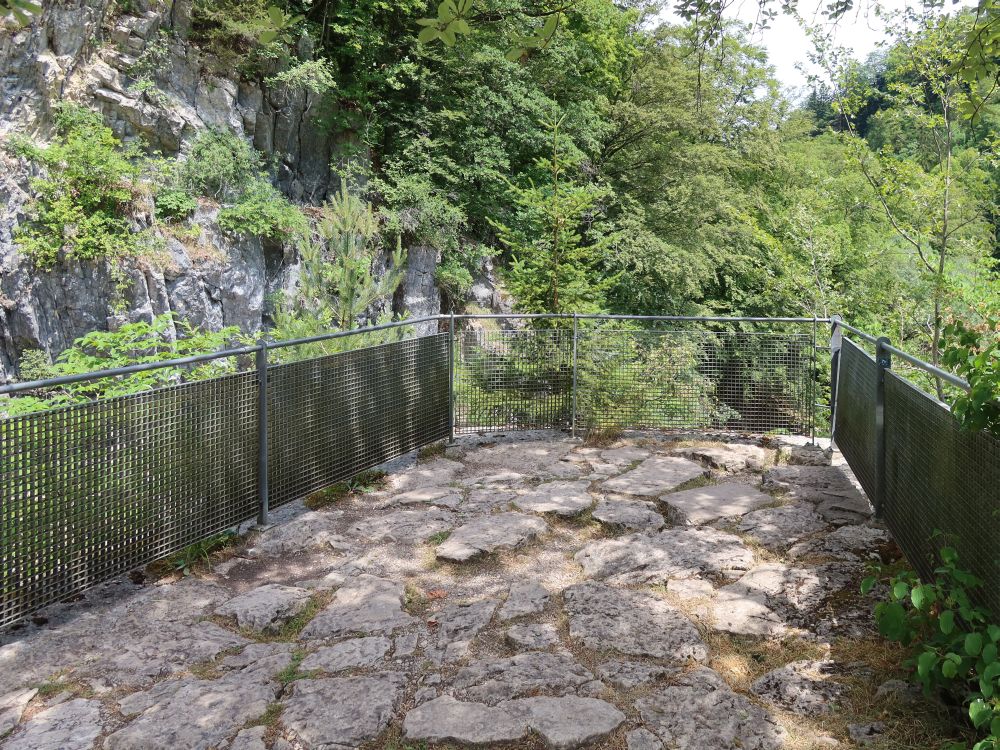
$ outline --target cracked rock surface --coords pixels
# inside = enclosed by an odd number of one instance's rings
[[[699,441],[688,450],[676,439],[625,438],[609,446],[589,447],[557,435],[462,439],[442,456],[403,463],[380,489],[311,511],[294,502],[275,510],[273,523],[215,564],[188,577],[138,583],[124,578],[46,611],[40,623],[0,637],[0,750],[383,750],[387,748],[602,748],[608,750],[776,750],[785,744],[788,716],[817,720],[849,709],[838,675],[851,670],[816,649],[764,664],[720,650],[730,639],[755,653],[773,653],[793,634],[812,644],[858,627],[854,609],[839,606],[870,558],[886,554],[887,536],[862,510],[865,500],[835,466],[781,463],[779,451],[755,443]],[[735,680],[725,665],[749,664],[750,676]],[[676,489],[713,471],[713,484]],[[851,748],[847,731],[836,740]]]

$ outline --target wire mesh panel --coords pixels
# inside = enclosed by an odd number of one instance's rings
[[[837,447],[841,451],[869,497],[875,497],[875,453],[876,449],[875,416],[878,370],[874,359],[856,344],[844,338],[840,355],[835,423],[835,439]]]
[[[253,516],[257,505],[256,379],[253,373],[228,376],[16,417],[0,421],[0,626],[11,623],[44,606],[178,550]]]
[[[961,567],[970,570],[986,582],[986,604],[1000,616],[1000,441],[983,431],[977,432],[962,429],[947,408],[890,370],[885,380],[886,450],[886,497],[883,510],[887,524],[909,560],[924,577],[930,576],[936,564],[934,553],[946,544],[959,550]]]
[[[611,330],[602,328],[580,332],[578,348],[578,424],[588,428],[715,428],[757,432],[791,432],[809,434],[812,423],[814,395],[813,362],[813,340],[810,334],[746,331],[670,330]]]
[[[269,368],[268,402],[269,480],[271,506],[280,505],[449,435],[449,366],[448,333],[429,336],[369,347]]]
[[[505,330],[475,329],[456,332],[455,400],[456,432],[497,431],[524,429],[569,428],[572,420],[573,349],[573,330],[564,328]]]

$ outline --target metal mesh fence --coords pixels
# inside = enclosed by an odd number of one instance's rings
[[[456,333],[455,402],[455,432],[498,431],[523,429],[570,428],[572,420],[573,351],[573,330],[564,328],[503,330],[479,327]]]
[[[838,448],[843,454],[869,497],[875,498],[875,452],[876,448],[875,423],[876,392],[878,372],[875,360],[856,344],[845,338],[840,354],[835,425],[835,440]]]
[[[449,435],[449,370],[448,333],[384,344],[269,368],[268,400],[269,484],[272,507],[283,504]]]
[[[189,545],[255,515],[257,504],[256,375],[248,372],[128,396],[82,404],[0,421],[0,627],[42,607]]]
[[[692,326],[663,329],[617,328],[611,325],[580,325],[575,338],[572,327],[503,330],[478,328],[457,333],[456,376],[456,431],[465,432],[542,428],[565,429],[574,423],[582,429],[631,428],[714,428],[756,432],[786,432],[810,434],[814,424],[815,381],[815,347],[812,332],[754,331],[711,331]]]
[[[934,555],[943,545],[954,546],[959,552],[961,566],[971,571],[986,582],[985,604],[1000,615],[1000,441],[983,431],[975,432],[963,429],[944,405],[890,371],[885,380],[886,494],[883,508],[886,522],[910,561],[924,577],[930,576],[937,563]]]

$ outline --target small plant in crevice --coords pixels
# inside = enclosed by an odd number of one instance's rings
[[[233,545],[238,538],[234,531],[227,530],[190,545],[163,560],[153,564],[154,568],[164,569],[168,572],[177,573],[187,576],[192,574],[199,566],[209,565],[213,554]]]
[[[903,645],[910,650],[904,666],[911,670],[927,695],[938,694],[961,706],[978,735],[972,750],[1000,750],[1000,624],[992,622],[987,611],[977,605],[975,598],[983,586],[983,581],[959,566],[959,556],[954,547],[944,546],[938,553],[938,564],[930,581],[924,581],[914,571],[902,570],[884,580],[888,588],[887,598],[876,605],[875,616],[879,631],[885,638]],[[878,572],[862,581],[862,593],[869,593],[879,581]],[[967,746],[956,742],[948,750],[958,750]]]
[[[387,476],[385,472],[378,470],[365,470],[347,479],[312,493],[305,500],[306,507],[314,510],[329,505],[352,495],[358,495],[376,491],[384,486]]]

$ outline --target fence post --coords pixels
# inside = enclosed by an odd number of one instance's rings
[[[830,425],[831,445],[835,440],[837,392],[839,378],[839,362],[842,348],[843,330],[840,325],[843,319],[839,314],[830,315],[831,321],[830,356],[831,360],[830,401]]]
[[[876,341],[875,355],[877,374],[875,408],[874,420],[875,424],[875,489],[874,508],[876,517],[881,519],[883,510],[886,491],[886,446],[885,423],[885,373],[892,365],[890,352],[885,348],[890,342],[888,338],[883,336]]]
[[[258,484],[259,501],[258,524],[267,525],[269,518],[268,453],[268,436],[267,432],[268,418],[268,348],[266,340],[262,336],[258,341],[258,348],[256,352],[256,365],[258,384]]]
[[[571,426],[571,437],[575,438],[576,434],[577,410],[577,391],[578,379],[577,375],[578,371],[577,359],[578,341],[578,322],[577,313],[573,312],[573,338],[572,361],[572,403]]]
[[[448,387],[449,409],[449,444],[455,443],[455,390],[454,386],[455,376],[455,322],[454,311],[452,310],[450,315],[449,326],[449,383]]]

